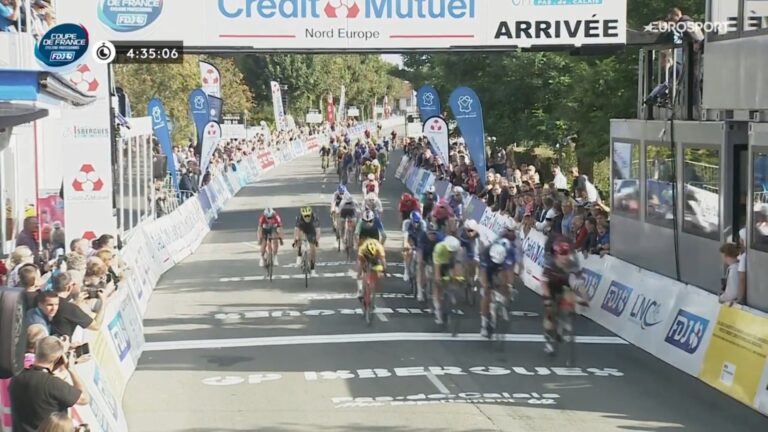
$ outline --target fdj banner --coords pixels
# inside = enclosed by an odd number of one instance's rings
[[[196,127],[198,142],[199,144],[202,140],[205,126],[210,119],[210,111],[208,97],[202,89],[195,89],[190,94],[188,99],[191,113]]]
[[[167,158],[167,168],[171,175],[174,185],[178,190],[178,180],[175,163],[173,157],[173,152],[170,133],[166,112],[163,104],[158,98],[152,98],[148,105],[148,114],[152,120],[153,133],[158,140],[164,153]]]
[[[417,105],[419,109],[421,119],[428,119],[428,118],[441,115],[441,104],[437,90],[430,85],[423,85],[417,92]]]
[[[154,40],[182,40],[187,47],[238,47],[275,50],[280,49],[307,50],[311,49],[360,50],[385,49],[446,49],[455,47],[490,48],[497,47],[566,46],[626,44],[627,0],[600,1],[532,0],[335,0],[328,1],[306,0],[194,0],[195,7],[189,7],[190,1],[136,0],[78,0],[62,2],[68,4],[57,11],[58,22],[75,22],[83,24],[89,31],[93,40],[136,41],[138,33]]]
[[[482,185],[485,186],[486,182],[486,162],[485,139],[484,125],[482,107],[478,96],[473,90],[467,87],[459,87],[450,95],[449,102],[451,109],[460,129],[470,155],[471,160],[478,171]]]
[[[424,123],[423,128],[423,133],[429,141],[432,147],[446,168],[449,166],[449,138],[448,125],[442,117],[436,116],[427,119]]]

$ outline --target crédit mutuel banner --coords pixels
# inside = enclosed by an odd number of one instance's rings
[[[81,23],[87,28],[93,40],[130,41],[144,40],[167,41],[182,41],[187,49],[210,47],[225,47],[261,50],[295,49],[300,50],[354,50],[367,51],[385,49],[442,49],[454,47],[493,48],[557,45],[591,45],[624,44],[626,40],[626,0],[194,0],[79,0],[66,2],[66,7],[59,7],[58,21]]]

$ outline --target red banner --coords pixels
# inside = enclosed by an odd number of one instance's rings
[[[326,111],[326,120],[329,124],[333,124],[335,121],[335,108],[334,103],[332,98],[328,98],[327,102]]]
[[[306,140],[306,147],[308,151],[310,151],[318,148],[319,146],[319,141],[316,137],[312,137]]]
[[[275,162],[272,155],[271,151],[263,151],[258,154],[259,161],[261,169],[264,170],[269,169],[275,166]]]

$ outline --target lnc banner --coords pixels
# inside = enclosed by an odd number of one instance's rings
[[[199,67],[201,75],[202,90],[208,95],[209,95],[221,98],[221,79],[219,69],[212,64],[201,61],[199,63]]]
[[[164,106],[160,100],[156,98],[152,98],[148,105],[148,115],[151,116],[153,132],[167,158],[167,168],[171,175],[174,186],[178,189],[178,178],[173,157],[173,150],[166,112]]]
[[[210,164],[213,155],[221,139],[222,131],[219,123],[213,121],[206,124],[204,128],[204,134],[202,140],[201,165],[201,170],[200,181],[202,184],[202,180]]]
[[[282,131],[287,130],[287,127],[282,99],[280,84],[274,81],[271,81],[271,88],[273,104],[273,108],[276,128],[277,130]]]
[[[430,85],[423,85],[417,92],[417,103],[422,121],[428,118],[441,115],[441,105],[438,92],[435,88]]]
[[[207,94],[201,89],[194,89],[189,96],[189,104],[193,119],[197,132],[197,144],[202,141],[205,126],[210,120],[210,109]]]
[[[445,167],[449,167],[449,136],[447,124],[443,118],[438,116],[427,118],[424,122],[423,129],[423,133],[429,141],[433,149],[443,163]]]
[[[479,174],[481,183],[484,187],[486,184],[486,161],[484,124],[481,103],[476,93],[471,89],[467,87],[459,87],[453,91],[449,99],[449,104],[463,136],[472,161]]]

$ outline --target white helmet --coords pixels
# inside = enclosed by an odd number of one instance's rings
[[[370,210],[366,210],[363,214],[363,216],[362,218],[364,222],[369,222],[367,223],[373,222],[375,217],[374,212]]]
[[[367,180],[372,181],[376,180],[375,179],[375,178],[374,174],[368,174],[367,179]]]
[[[461,246],[460,242],[456,237],[452,236],[447,236],[444,240],[445,245],[450,252],[453,253],[457,251],[458,251]]]
[[[464,227],[468,230],[474,231],[478,231],[479,224],[473,219],[469,219],[464,222]]]
[[[464,192],[463,188],[459,186],[455,186],[453,189],[453,193],[456,194],[462,194]]]
[[[436,190],[434,185],[430,185],[427,190],[428,193],[435,193]]]
[[[489,253],[492,262],[498,265],[503,263],[506,259],[507,251],[505,247],[501,244],[498,243],[491,246]]]
[[[373,165],[376,166],[380,166],[380,162],[378,160],[374,159],[372,162]]]

